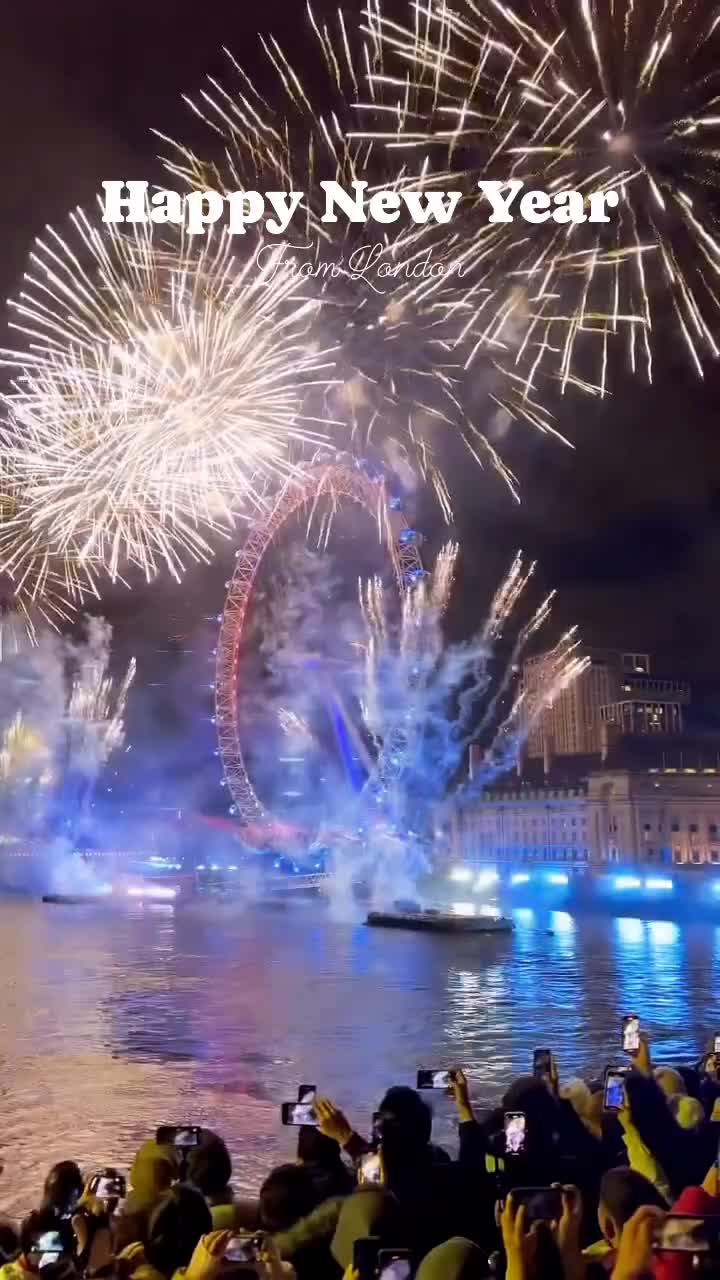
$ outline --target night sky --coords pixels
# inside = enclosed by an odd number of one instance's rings
[[[464,550],[463,588],[453,625],[468,630],[480,619],[489,589],[516,546],[541,560],[541,583],[558,589],[557,623],[578,622],[589,641],[657,652],[664,667],[705,680],[720,672],[720,613],[716,589],[720,559],[720,449],[717,418],[719,371],[709,367],[704,384],[691,373],[678,335],[669,321],[667,332],[656,337],[656,386],[614,379],[613,393],[603,404],[571,394],[557,408],[559,427],[575,442],[575,452],[517,425],[503,442],[504,453],[522,483],[523,505],[517,508],[496,476],[473,470],[461,457],[450,458],[447,469]],[[0,288],[4,297],[17,291],[30,242],[48,221],[60,226],[72,204],[90,205],[103,178],[163,179],[150,127],[193,141],[193,121],[179,94],[196,94],[206,74],[221,74],[223,43],[250,69],[258,30],[274,29],[299,61],[306,6],[298,0],[202,0],[126,0],[99,5],[92,0],[28,0],[5,8],[0,53],[0,125],[2,149]],[[194,616],[219,609],[227,567],[223,564],[191,575],[180,589],[167,583],[129,595],[111,593],[106,606],[121,642],[162,649],[168,633],[168,614],[177,612],[179,633]]]

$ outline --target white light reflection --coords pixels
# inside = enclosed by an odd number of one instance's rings
[[[513,918],[519,925],[524,926],[533,925],[536,914],[532,908],[515,908],[512,913]]]
[[[672,922],[664,921],[651,921],[648,925],[648,932],[650,943],[655,946],[659,946],[672,945],[678,942],[680,935],[680,931],[678,925]]]
[[[551,914],[551,926],[556,933],[563,934],[573,933],[575,930],[575,922],[572,916],[568,912],[553,911]]]
[[[642,944],[644,940],[644,922],[638,918],[626,918],[622,917],[615,920],[615,927],[620,941],[626,945],[635,945]]]

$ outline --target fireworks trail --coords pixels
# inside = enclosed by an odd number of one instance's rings
[[[407,464],[433,485],[446,518],[452,518],[451,500],[439,461],[444,436],[459,435],[478,464],[494,468],[518,500],[518,482],[493,441],[494,429],[521,420],[568,443],[555,427],[552,413],[504,357],[511,344],[509,322],[503,340],[484,342],[484,363],[467,372],[478,353],[476,298],[464,289],[424,290],[399,283],[406,265],[423,252],[414,225],[405,232],[377,227],[372,232],[391,277],[376,284],[361,276],[373,253],[367,233],[348,223],[330,228],[322,219],[325,199],[319,182],[334,179],[347,188],[354,181],[369,181],[371,190],[400,191],[417,183],[414,168],[386,145],[382,132],[356,136],[360,104],[368,97],[375,117],[406,122],[409,85],[400,89],[384,69],[384,21],[375,2],[366,8],[366,31],[348,26],[340,9],[333,25],[320,21],[308,4],[308,19],[325,77],[324,110],[319,110],[291,60],[275,40],[260,38],[275,84],[275,92],[263,98],[253,80],[227,49],[230,88],[212,78],[196,100],[185,99],[208,131],[208,151],[222,156],[207,162],[181,142],[159,135],[170,152],[164,160],[170,172],[190,187],[226,192],[268,187],[301,192],[306,252],[299,259],[314,270],[330,261],[341,267],[336,275],[313,279],[322,299],[319,321],[340,353],[340,381],[332,389],[331,413],[347,419],[351,437],[362,447],[376,442],[392,463]],[[298,258],[279,249],[275,261],[278,270],[299,271]],[[522,304],[525,281],[513,280],[517,308]]]
[[[548,655],[543,671],[542,697],[531,705],[521,691],[506,701],[521,653],[550,616],[552,596],[547,597],[519,629],[507,660],[497,658],[497,645],[513,621],[533,574],[534,564],[528,567],[519,553],[493,599],[487,620],[474,640],[462,645],[446,645],[441,620],[451,592],[459,547],[449,543],[438,557],[433,574],[410,587],[403,601],[399,626],[392,627],[382,583],[376,578],[361,588],[361,604],[366,633],[362,709],[366,728],[378,747],[378,758],[366,788],[369,829],[378,817],[383,833],[412,834],[431,822],[431,813],[456,775],[469,746],[476,741],[485,741],[487,776],[506,770],[541,712],[585,669],[588,660],[579,655],[575,629],[566,633]]]
[[[74,739],[73,752],[92,750],[98,766],[106,762],[114,750],[123,745],[125,738],[124,720],[128,695],[136,675],[136,660],[132,658],[122,680],[118,683],[108,675],[106,657],[81,663],[70,690],[66,718]]]
[[[350,134],[354,145],[381,141],[405,166],[407,186],[461,186],[466,193],[456,236],[445,249],[470,282],[464,295],[474,311],[468,325],[474,344],[469,361],[489,348],[497,351],[528,396],[536,394],[540,376],[606,393],[609,360],[619,343],[626,346],[630,367],[653,379],[653,331],[669,300],[691,363],[702,376],[704,358],[718,356],[720,239],[717,219],[720,25],[716,11],[696,0],[533,0],[524,16],[499,0],[459,0],[456,10],[441,0],[410,4],[410,20],[398,24],[370,9],[365,23],[395,71],[371,74],[373,88],[359,114],[367,124]],[[549,193],[617,190],[620,202],[608,225],[549,222],[529,227],[523,220],[488,226],[489,205],[476,188],[479,179],[495,177]],[[443,282],[429,282],[408,294],[419,305],[444,292]],[[397,110],[378,119],[377,100],[384,84],[396,94]],[[595,363],[594,383],[584,381],[587,361]]]
[[[98,570],[118,579],[127,565],[138,565],[148,579],[165,567],[178,579],[187,561],[210,560],[213,536],[228,532],[236,519],[262,508],[266,489],[293,474],[300,454],[328,441],[328,422],[311,418],[306,404],[313,388],[330,380],[333,358],[317,348],[314,302],[295,299],[293,283],[279,275],[273,284],[261,283],[253,261],[234,258],[229,235],[204,237],[201,249],[183,239],[167,244],[150,224],[136,224],[126,232],[112,225],[103,230],[80,211],[72,216],[72,236],[68,241],[52,230],[36,244],[23,293],[12,305],[13,327],[23,335],[22,348],[0,352],[2,363],[19,371],[6,401],[7,419],[2,432],[2,460],[15,512],[0,528],[0,566],[14,578],[60,576],[67,598],[93,589]]]

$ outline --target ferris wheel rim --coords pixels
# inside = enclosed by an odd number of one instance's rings
[[[239,682],[238,671],[239,656],[257,576],[266,553],[281,530],[296,512],[328,495],[335,501],[349,501],[361,506],[377,521],[380,534],[387,547],[399,589],[403,590],[412,575],[424,572],[416,543],[401,536],[410,527],[402,509],[391,504],[384,474],[371,476],[357,462],[335,461],[310,466],[298,472],[283,486],[267,516],[251,527],[242,546],[236,553],[235,569],[227,587],[216,653],[215,714],[219,752],[222,762],[225,783],[232,799],[230,812],[238,817],[243,827],[267,830],[281,825],[257,796],[248,772],[240,740],[238,705]]]

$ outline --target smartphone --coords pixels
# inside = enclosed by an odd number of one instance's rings
[[[453,1071],[448,1069],[418,1069],[417,1074],[416,1088],[419,1090],[446,1090],[452,1086],[453,1076]]]
[[[262,1235],[249,1235],[240,1233],[231,1235],[222,1260],[232,1263],[251,1264],[259,1263],[263,1242]]]
[[[317,1127],[318,1123],[313,1102],[284,1102],[281,1107],[281,1120],[283,1125],[300,1127],[305,1126]]]
[[[33,1244],[31,1251],[33,1258],[37,1260],[38,1269],[41,1269],[53,1263],[57,1262],[64,1252],[64,1247],[61,1234],[56,1231],[48,1231],[39,1235]]]
[[[525,1112],[506,1112],[504,1116],[505,1150],[506,1155],[519,1155],[524,1153],[526,1141],[526,1117]]]
[[[358,1181],[360,1185],[381,1185],[382,1181],[382,1166],[379,1154],[375,1153],[367,1153],[361,1158],[358,1173]]]
[[[533,1055],[533,1075],[540,1078],[550,1077],[552,1073],[553,1062],[552,1057],[552,1053],[549,1049],[535,1048]]]
[[[353,1268],[358,1274],[361,1280],[376,1280],[379,1256],[382,1244],[382,1238],[374,1236],[369,1236],[356,1239],[354,1243],[353,1254]]]
[[[513,1201],[517,1206],[525,1205],[526,1223],[530,1224],[537,1221],[559,1221],[563,1211],[562,1193],[560,1188],[548,1187],[521,1187],[512,1190]]]
[[[713,1052],[716,1054],[720,1054],[720,1035],[715,1035],[714,1040],[714,1048]]]
[[[603,1108],[607,1112],[618,1112],[625,1104],[625,1082],[628,1072],[628,1067],[608,1066],[605,1071]]]
[[[372,1116],[372,1126],[371,1130],[372,1136],[372,1143],[376,1146],[380,1145],[382,1138],[384,1117],[382,1112],[375,1112]]]
[[[622,1047],[624,1052],[633,1056],[640,1050],[640,1020],[637,1015],[631,1014],[623,1017],[622,1024]]]
[[[378,1254],[377,1267],[377,1274],[378,1280],[409,1280],[411,1273],[410,1252],[406,1249],[381,1249]]]
[[[696,1254],[717,1253],[720,1240],[720,1217],[668,1213],[656,1226],[653,1236],[653,1248],[657,1251],[669,1251]]]
[[[298,1089],[298,1103],[312,1103],[315,1099],[317,1093],[317,1089],[315,1085],[301,1084]]]
[[[200,1145],[202,1140],[202,1130],[201,1126],[183,1125],[167,1125],[158,1127],[156,1134],[156,1142],[160,1145],[173,1145],[180,1148],[188,1149]]]
[[[101,1199],[124,1199],[126,1195],[126,1180],[124,1176],[118,1174],[112,1175],[100,1172],[94,1175],[90,1180],[88,1186],[90,1193]]]

